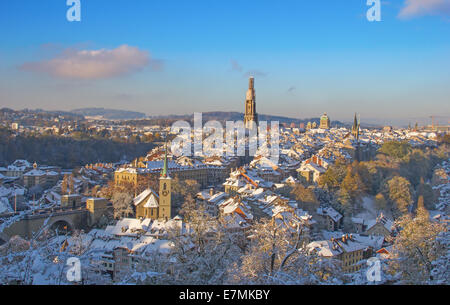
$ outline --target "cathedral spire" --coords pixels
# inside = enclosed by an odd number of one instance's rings
[[[245,108],[244,123],[247,128],[251,126],[251,122],[258,124],[258,119],[256,109],[256,101],[254,83],[254,77],[250,77],[249,80],[249,87],[247,91],[246,97]]]
[[[249,79],[249,89],[254,89],[254,79],[255,78],[251,77]]]
[[[357,113],[355,113],[353,126],[352,127],[352,133],[356,140],[359,141],[359,137],[360,121],[357,117]]]

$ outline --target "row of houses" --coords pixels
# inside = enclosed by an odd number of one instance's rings
[[[93,229],[88,233],[66,238],[60,237],[58,241],[63,246],[62,251],[72,252],[82,243],[84,251],[93,253],[90,257],[90,262],[93,266],[97,266],[97,272],[105,274],[109,274],[114,281],[119,281],[123,279],[125,275],[129,275],[135,271],[144,271],[146,267],[155,256],[169,254],[174,244],[167,239],[168,232],[175,230],[181,235],[185,234],[190,229],[178,216],[168,221],[164,221],[148,219],[123,218],[114,225],[110,225],[103,229]],[[164,272],[170,272],[170,265],[160,267],[167,269]]]

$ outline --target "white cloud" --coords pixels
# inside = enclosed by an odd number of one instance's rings
[[[398,17],[402,19],[408,19],[420,16],[429,15],[450,15],[450,0],[405,0],[404,5],[399,14]]]
[[[91,79],[102,79],[126,75],[140,70],[149,65],[152,69],[160,69],[162,64],[160,60],[152,60],[149,53],[127,45],[122,45],[115,49],[107,50],[108,49],[92,50],[81,50],[67,49],[52,59],[36,62],[30,62],[23,64],[20,68],[22,70],[48,74],[56,78],[93,80]]]
[[[264,72],[259,70],[254,69],[252,70],[248,70],[244,72],[244,67],[240,65],[237,61],[232,59],[230,62],[232,71],[235,71],[240,73],[245,77],[251,77],[249,76],[258,77],[264,77],[268,74]]]
[[[235,60],[231,60],[232,69],[233,71],[242,72],[243,70],[242,66],[236,61]]]

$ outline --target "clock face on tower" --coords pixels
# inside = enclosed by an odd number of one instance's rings
[[[168,194],[168,192],[169,191],[166,190],[162,191],[162,195],[165,196],[169,195]]]

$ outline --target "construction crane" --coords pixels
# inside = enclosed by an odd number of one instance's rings
[[[436,130],[438,126],[439,128],[439,123],[435,120],[441,118],[441,119],[445,119],[449,118],[445,116],[431,115],[430,117],[432,121],[432,129],[435,130]]]
[[[436,116],[433,115],[431,116],[430,117],[432,121],[432,130],[435,130],[435,121],[434,120]]]

